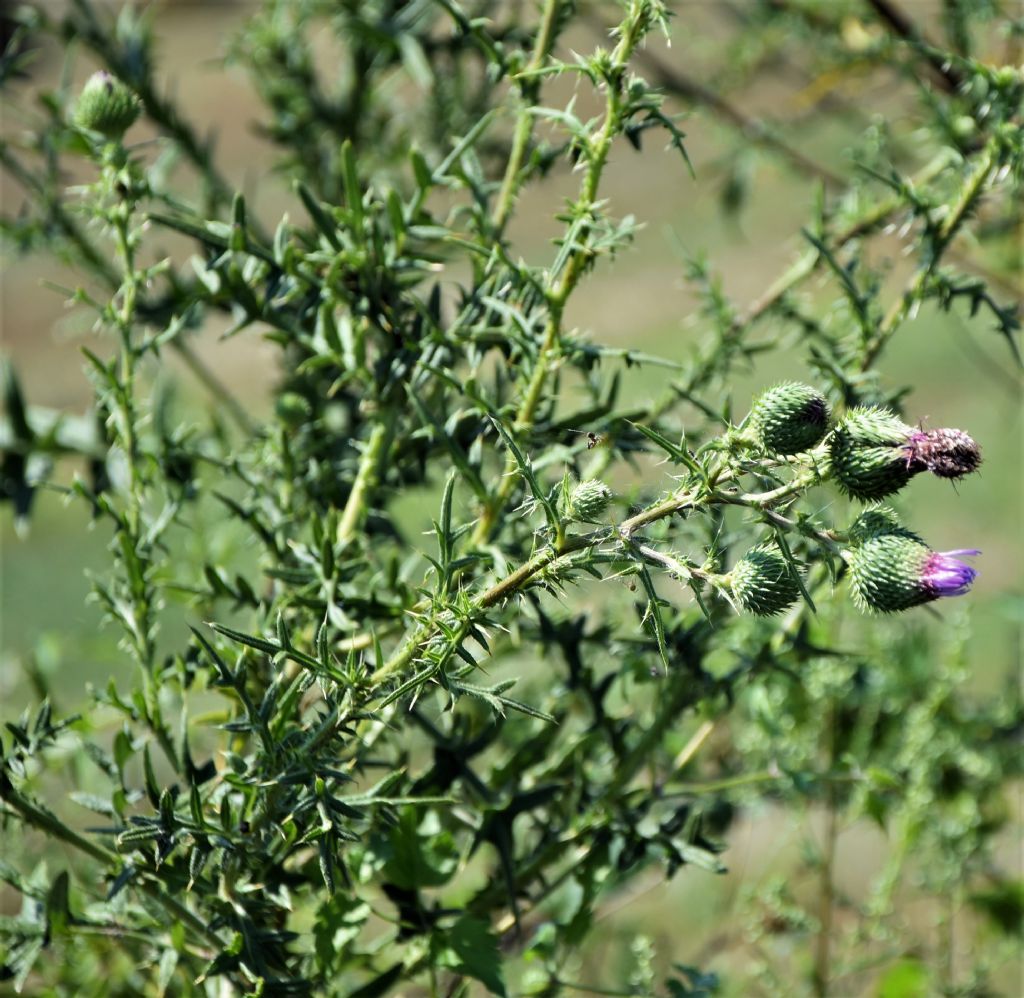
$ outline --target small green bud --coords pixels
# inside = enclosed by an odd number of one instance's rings
[[[751,411],[751,424],[760,442],[767,451],[782,455],[796,454],[810,449],[820,441],[827,430],[830,413],[828,403],[822,394],[812,387],[800,383],[786,382],[765,391],[755,402]]]
[[[952,123],[952,130],[955,136],[961,140],[969,138],[975,134],[977,130],[977,125],[972,117],[966,115],[962,115],[955,118]]]
[[[119,139],[137,118],[141,109],[139,100],[132,90],[121,81],[104,70],[92,75],[84,86],[76,105],[74,115],[75,123],[81,128],[99,132],[111,139]]]
[[[276,399],[275,410],[279,419],[290,427],[296,427],[301,425],[309,419],[312,413],[312,408],[309,401],[299,393],[293,392],[284,392]]]
[[[774,546],[759,546],[749,551],[736,563],[729,576],[732,592],[738,603],[746,610],[759,616],[770,616],[781,612],[793,604],[800,596],[800,588],[787,561]]]
[[[1021,74],[1012,66],[1002,66],[994,73],[994,79],[997,87],[1006,88],[1013,86],[1022,80]]]
[[[859,544],[879,535],[888,534],[901,534],[905,536],[917,537],[902,526],[896,513],[891,507],[877,505],[868,508],[861,513],[847,531],[851,544]]]
[[[915,471],[908,462],[904,447],[914,431],[888,408],[859,407],[850,410],[833,431],[830,442],[830,452],[833,475],[843,490],[853,497],[864,499],[877,499],[896,492],[908,483]]]
[[[602,481],[591,479],[578,483],[570,495],[566,510],[567,515],[570,519],[586,522],[594,522],[606,511],[613,496],[611,491]]]

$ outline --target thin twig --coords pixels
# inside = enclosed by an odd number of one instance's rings
[[[900,8],[888,0],[867,0],[880,19],[893,33],[904,41],[925,58],[936,81],[950,94],[957,92],[964,82],[962,74],[942,58],[938,50]]]

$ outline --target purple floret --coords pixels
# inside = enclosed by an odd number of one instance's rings
[[[922,573],[921,582],[937,598],[963,595],[969,590],[978,573],[976,569],[955,557],[959,555],[970,556],[980,555],[980,551],[976,549],[965,549],[948,552],[932,552],[925,563]]]

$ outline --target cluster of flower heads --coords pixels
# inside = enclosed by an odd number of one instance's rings
[[[785,382],[761,394],[751,409],[746,437],[770,453],[781,456],[800,454],[821,446],[822,479],[832,478],[849,497],[870,502],[898,492],[917,473],[928,471],[942,478],[958,479],[978,468],[981,460],[979,447],[969,435],[958,429],[914,430],[888,408],[854,407],[833,425],[826,397],[810,386]],[[853,600],[864,611],[896,612],[940,598],[965,594],[978,573],[956,556],[979,554],[977,550],[934,552],[918,535],[903,527],[891,509],[874,505],[859,516],[847,534],[848,549],[842,552],[848,565]],[[733,596],[743,609],[761,616],[783,612],[799,598],[801,588],[795,564],[772,545],[762,545],[744,554],[727,577]]]
[[[809,451],[825,439],[828,464],[833,478],[850,497],[874,501],[901,490],[918,472],[929,471],[942,478],[957,479],[976,470],[980,463],[980,449],[970,436],[958,429],[917,430],[903,422],[891,409],[879,407],[857,407],[848,411],[830,430],[830,409],[823,395],[812,387],[796,383],[783,383],[761,394],[752,408],[749,421],[755,440],[770,453],[785,456]]]

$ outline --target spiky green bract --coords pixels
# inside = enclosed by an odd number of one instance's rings
[[[801,383],[786,382],[769,389],[758,398],[751,409],[751,424],[761,444],[768,451],[782,455],[796,454],[809,449],[819,442],[827,430],[830,413],[828,403],[822,394],[812,387]]]
[[[605,512],[609,505],[613,495],[610,489],[601,481],[594,479],[590,479],[579,483],[573,490],[570,496],[566,511],[569,519],[586,522],[594,522]]]
[[[920,468],[914,467],[908,460],[904,447],[913,432],[895,413],[886,408],[859,407],[850,410],[834,429],[830,441],[830,453],[833,476],[842,489],[852,497],[868,500],[881,498],[899,491]]]
[[[102,71],[93,74],[84,86],[76,105],[74,115],[75,123],[82,128],[98,132],[111,139],[119,139],[137,118],[141,109],[139,100],[132,90],[121,81],[107,72]]]
[[[925,542],[909,531],[899,530],[895,532],[877,534],[868,538],[851,550],[849,561],[852,593],[855,604],[863,611],[898,612],[930,601],[937,598],[921,581],[932,551]]]
[[[770,616],[781,612],[793,604],[800,596],[800,588],[788,563],[779,551],[773,546],[759,546],[747,552],[736,564],[730,573],[731,589],[738,603],[746,610],[759,616]]]
[[[885,534],[897,534],[909,537],[918,537],[902,525],[896,512],[890,507],[882,505],[874,505],[867,508],[860,514],[847,531],[851,544],[860,544],[874,537]]]

